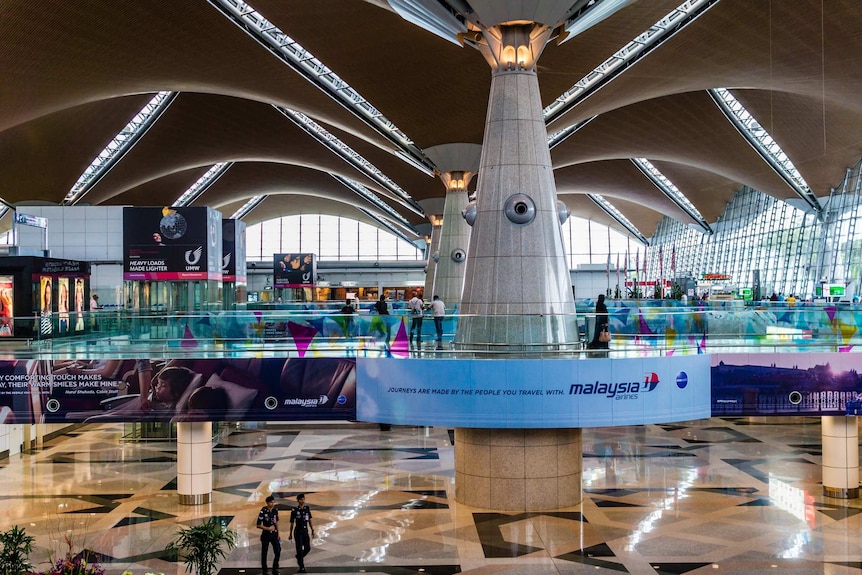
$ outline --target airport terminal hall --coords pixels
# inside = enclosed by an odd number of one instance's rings
[[[38,0],[0,5],[0,575],[292,575],[296,573],[396,575],[763,575],[862,575],[859,421],[862,401],[862,1],[844,0]]]

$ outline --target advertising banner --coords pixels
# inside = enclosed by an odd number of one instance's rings
[[[754,354],[711,354],[712,412],[713,416],[824,415],[862,415],[862,356],[850,353],[758,353]]]
[[[356,380],[355,360],[351,358],[256,358],[192,359],[184,358],[167,360],[133,359],[73,360],[16,360],[0,361],[0,422],[21,423],[177,421],[268,421],[355,420]]]
[[[52,313],[54,308],[53,303],[53,281],[51,276],[34,276],[35,281],[39,284],[39,301],[38,309],[40,310],[39,315],[39,331],[41,337],[49,337],[53,334]]]
[[[244,285],[247,281],[245,236],[246,224],[240,220],[230,219],[222,219],[222,281],[227,282],[235,282]]]
[[[123,210],[123,226],[124,280],[221,280],[222,266],[222,227],[220,214],[211,208],[201,207],[188,208],[128,207]]]
[[[274,288],[302,288],[313,287],[316,276],[316,258],[314,254],[306,253],[274,254],[273,275]]]
[[[0,337],[12,337],[14,328],[14,277],[11,275],[0,275]]]
[[[693,356],[579,360],[575,359],[544,360],[488,359],[474,360],[359,358],[357,362],[357,419],[364,421],[400,424],[490,428],[544,428],[591,427],[673,422],[710,417],[709,358],[701,355]]]

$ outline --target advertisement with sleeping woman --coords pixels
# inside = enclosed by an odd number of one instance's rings
[[[8,423],[113,422],[163,421],[265,421],[354,420],[356,412],[356,371],[354,358],[185,358],[177,359],[22,360],[0,361],[0,407]]]

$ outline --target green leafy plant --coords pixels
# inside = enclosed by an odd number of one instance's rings
[[[32,550],[32,544],[36,538],[26,534],[25,529],[20,528],[16,525],[11,529],[0,533],[0,572],[4,575],[23,575],[28,573],[32,570],[32,566],[29,560],[29,555]]]
[[[201,575],[213,575],[217,570],[219,560],[226,558],[226,553],[236,547],[237,535],[235,531],[226,528],[215,518],[210,517],[205,523],[181,530],[177,536],[165,549],[170,552],[176,552],[182,557],[187,569]],[[227,546],[227,552],[223,547]]]

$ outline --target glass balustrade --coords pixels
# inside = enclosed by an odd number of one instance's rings
[[[591,305],[582,302],[577,305],[578,340],[565,345],[518,341],[518,335],[506,344],[471,341],[469,351],[458,349],[458,324],[465,316],[451,313],[443,319],[442,345],[438,346],[435,324],[429,313],[423,316],[421,346],[410,344],[411,317],[402,309],[394,309],[392,315],[380,316],[362,307],[356,314],[343,315],[335,303],[331,309],[308,309],[310,305],[282,306],[237,311],[175,312],[142,313],[123,310],[110,310],[88,313],[84,333],[62,333],[56,325],[50,338],[39,335],[27,338],[0,337],[0,352],[5,358],[142,357],[157,351],[163,357],[197,356],[372,357],[409,357],[471,358],[503,354],[544,357],[594,357],[586,345],[592,338],[594,319]],[[689,304],[664,300],[618,300],[609,307],[610,348],[604,356],[621,358],[666,355],[741,352],[852,352],[862,348],[862,306],[855,304],[827,304],[762,302],[752,305],[736,301]],[[45,318],[13,318],[14,325],[39,325]],[[521,325],[522,316],[496,316],[495,321],[508,317],[513,325]],[[572,320],[547,316],[544,321]]]

